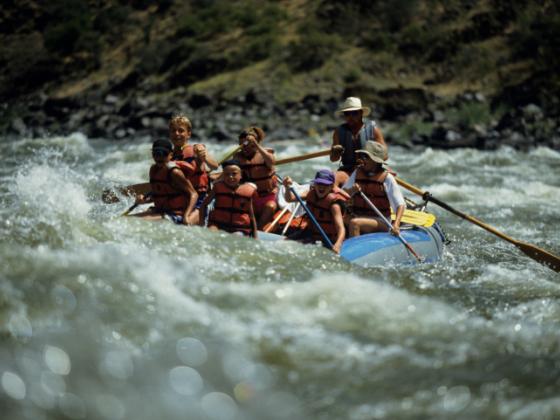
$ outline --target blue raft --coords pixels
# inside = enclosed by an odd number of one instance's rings
[[[340,254],[344,259],[364,267],[394,265],[411,265],[419,263],[416,259],[395,236],[385,232],[378,232],[350,238],[344,241]],[[409,228],[401,229],[401,235],[421,257],[424,263],[432,263],[437,261],[441,258],[445,241],[445,236],[438,224],[436,223],[430,227],[413,226]]]

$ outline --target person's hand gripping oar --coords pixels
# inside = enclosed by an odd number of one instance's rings
[[[328,245],[329,249],[333,250],[333,244],[307,206],[304,201],[296,191],[292,185],[286,186],[294,196],[299,203],[301,205],[313,224],[320,234],[325,244]],[[276,174],[276,177],[283,183],[283,179],[280,175]]]
[[[369,199],[362,191],[358,191],[362,198],[367,204],[377,215],[377,216],[381,218],[391,233],[395,234],[391,223],[379,210]],[[410,253],[416,258],[419,263],[423,262],[423,259],[419,256],[408,242],[404,239],[400,233],[395,233],[397,237]]]

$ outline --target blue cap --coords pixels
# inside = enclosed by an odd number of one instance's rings
[[[330,185],[334,184],[335,180],[335,176],[333,172],[332,171],[327,169],[325,169],[318,171],[315,176],[314,183],[315,184]]]

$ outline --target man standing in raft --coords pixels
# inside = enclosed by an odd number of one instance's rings
[[[215,199],[214,208],[210,213],[208,219],[208,228],[212,230],[223,230],[232,233],[240,233],[246,236],[251,236],[257,239],[257,225],[253,208],[253,202],[257,194],[255,185],[251,183],[241,183],[242,176],[239,162],[235,160],[228,160],[222,164],[223,172],[222,177],[213,184],[213,188],[205,199],[200,209],[200,218],[199,225],[204,226],[207,208],[211,201]]]
[[[350,175],[356,168],[356,151],[363,148],[368,140],[372,140],[385,146],[386,144],[382,133],[374,120],[362,119],[371,113],[370,107],[362,106],[361,98],[353,97],[348,97],[336,114],[344,116],[345,122],[334,130],[330,156],[330,161],[335,162],[341,159],[341,164],[336,173],[336,185],[340,186],[344,184]]]
[[[277,179],[274,166],[275,160],[273,149],[266,149],[262,145],[266,133],[260,128],[255,126],[244,129],[239,136],[239,143],[242,149],[235,154],[234,158],[239,162],[242,172],[244,182],[250,182],[256,184],[258,195],[254,202],[255,209],[255,214],[258,220],[258,226],[261,230],[267,223],[271,221],[277,208],[276,195],[278,191]]]
[[[143,204],[153,202],[154,206],[143,212],[132,216],[139,217],[150,220],[154,220],[167,217],[177,224],[192,224],[192,220],[189,217],[193,211],[198,198],[198,194],[191,183],[185,176],[176,163],[171,161],[173,146],[169,140],[156,140],[152,146],[152,155],[155,163],[151,167],[149,173],[151,194],[148,196],[138,195],[136,198],[136,204]]]

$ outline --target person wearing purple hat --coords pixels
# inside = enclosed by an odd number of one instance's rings
[[[374,120],[363,118],[370,114],[371,110],[368,106],[363,106],[360,98],[354,97],[347,97],[340,109],[336,111],[336,115],[344,116],[344,123],[334,130],[330,156],[330,161],[335,162],[341,160],[341,165],[338,169],[336,175],[336,185],[340,186],[345,182],[356,167],[357,162],[356,155],[356,151],[363,148],[366,142],[372,140],[382,145],[386,146],[385,140],[381,131]]]
[[[333,251],[338,254],[339,253],[346,234],[343,218],[344,204],[349,197],[347,193],[335,186],[335,174],[328,169],[324,169],[317,172],[310,188],[307,192],[301,194],[301,198],[306,200],[306,203],[310,211],[333,244]],[[320,233],[313,223],[308,223],[306,229],[297,238],[291,237],[291,239],[296,239],[306,242],[322,241],[322,237]],[[297,199],[289,189],[293,182],[290,177],[285,177],[283,183],[286,188],[285,199],[289,202],[293,202]]]

